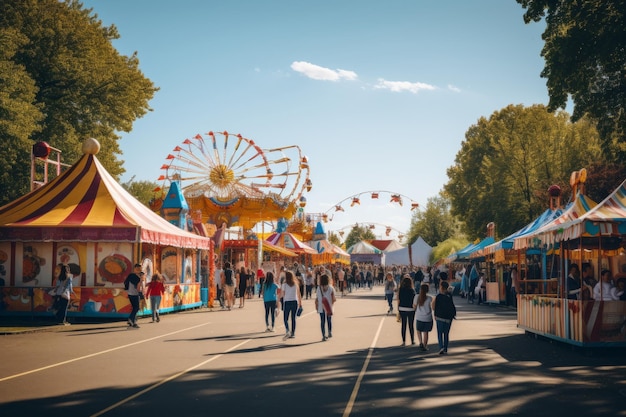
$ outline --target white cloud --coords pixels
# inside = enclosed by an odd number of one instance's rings
[[[386,89],[395,92],[399,92],[408,91],[415,94],[422,90],[436,90],[438,87],[424,83],[419,82],[397,81],[390,81],[380,78],[379,77],[378,82],[374,87],[376,89]]]
[[[312,79],[327,81],[338,81],[343,79],[348,80],[355,80],[359,77],[355,72],[341,69],[334,70],[306,62],[302,61],[296,61],[291,64],[292,71],[293,70],[300,73]]]
[[[448,88],[449,90],[454,92],[459,93],[461,92],[461,89],[453,85],[450,85],[449,83]]]

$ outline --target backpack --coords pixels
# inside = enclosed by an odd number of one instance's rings
[[[453,301],[452,297],[449,295],[439,294],[436,298],[436,304],[435,302],[436,311],[435,315],[440,318],[445,319],[451,320],[455,318],[456,314],[456,308]]]
[[[229,269],[228,269],[224,271],[225,275],[225,284],[229,286],[233,286],[234,285],[233,276],[232,278],[233,271]]]

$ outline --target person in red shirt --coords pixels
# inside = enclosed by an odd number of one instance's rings
[[[152,322],[160,322],[160,318],[159,311],[161,301],[164,294],[165,290],[162,276],[157,273],[152,276],[152,280],[147,286],[147,295],[150,300],[150,304],[152,312]]]

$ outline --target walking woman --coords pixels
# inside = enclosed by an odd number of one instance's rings
[[[274,332],[275,322],[275,318],[277,303],[277,299],[278,285],[274,281],[274,276],[272,272],[267,272],[265,275],[264,281],[262,289],[265,312],[266,332]],[[270,324],[270,316],[271,318],[271,327]]]
[[[239,308],[243,308],[244,306],[248,284],[248,275],[244,266],[242,266],[238,274],[237,279],[239,295]]]
[[[302,300],[298,284],[292,271],[287,270],[285,274],[285,282],[282,286],[281,290],[281,294],[283,298],[284,322],[286,333],[283,339],[291,338],[295,338],[296,322],[296,315],[297,311],[302,305]],[[289,325],[289,318],[291,318],[291,331]]]
[[[452,321],[456,315],[456,309],[451,294],[448,293],[448,289],[449,285],[447,281],[441,281],[439,288],[439,292],[432,302],[432,309],[434,313],[437,329],[438,339],[440,351],[439,352],[440,355],[447,354],[449,341],[449,334]]]
[[[322,341],[326,341],[327,339],[332,337],[332,324],[333,306],[336,300],[335,291],[332,285],[329,285],[329,276],[326,274],[322,274],[320,278],[320,282],[316,292],[315,306],[320,316],[322,337]],[[328,337],[326,337],[326,326],[328,331]]]
[[[433,329],[432,302],[432,297],[428,295],[429,287],[426,283],[425,284],[420,285],[420,292],[415,296],[413,304],[415,310],[415,325],[417,333],[419,345],[419,349],[422,351],[428,351],[428,346],[429,332]]]
[[[150,304],[152,312],[152,322],[160,322],[160,318],[159,311],[161,301],[165,291],[163,280],[162,276],[156,272],[152,277],[151,282],[147,286],[146,296],[148,296],[150,300]]]
[[[413,324],[415,315],[415,311],[413,307],[413,301],[416,294],[413,285],[413,280],[411,279],[409,274],[405,274],[402,279],[398,293],[398,309],[401,319],[401,326],[402,346],[406,345],[406,331],[408,326],[411,339],[411,344],[415,344],[414,337],[414,329]]]
[[[386,273],[386,280],[384,286],[384,291],[386,300],[388,304],[388,309],[387,314],[393,314],[393,300],[397,287],[396,283],[391,272]]]
[[[55,298],[53,309],[58,324],[69,325],[66,319],[67,311],[70,298],[70,294],[74,294],[73,287],[72,278],[69,271],[69,266],[61,264],[58,267],[59,274],[53,291]]]

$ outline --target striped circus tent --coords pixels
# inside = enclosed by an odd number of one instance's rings
[[[579,218],[587,212],[597,205],[597,203],[582,193],[578,193],[574,201],[569,204],[558,217],[544,224],[532,232],[514,238],[513,248],[518,249],[524,249],[534,247],[538,240],[542,241],[552,234],[553,229],[562,227],[562,225],[571,221]]]
[[[99,144],[93,151],[84,146],[85,154],[72,166],[53,180],[39,188],[0,208],[0,241],[43,242],[125,242],[142,243],[196,249],[210,249],[210,239],[180,229],[153,212],[130,195],[104,168],[95,155],[99,149]]]
[[[617,237],[626,235],[626,181],[625,181],[602,201],[579,216],[557,224],[543,231],[542,235],[536,236],[544,243],[549,244],[581,238],[596,237]]]
[[[292,234],[288,232],[275,232],[266,239],[270,244],[283,248],[287,249],[298,254],[309,254],[311,255],[319,253],[314,249],[301,241]]]

